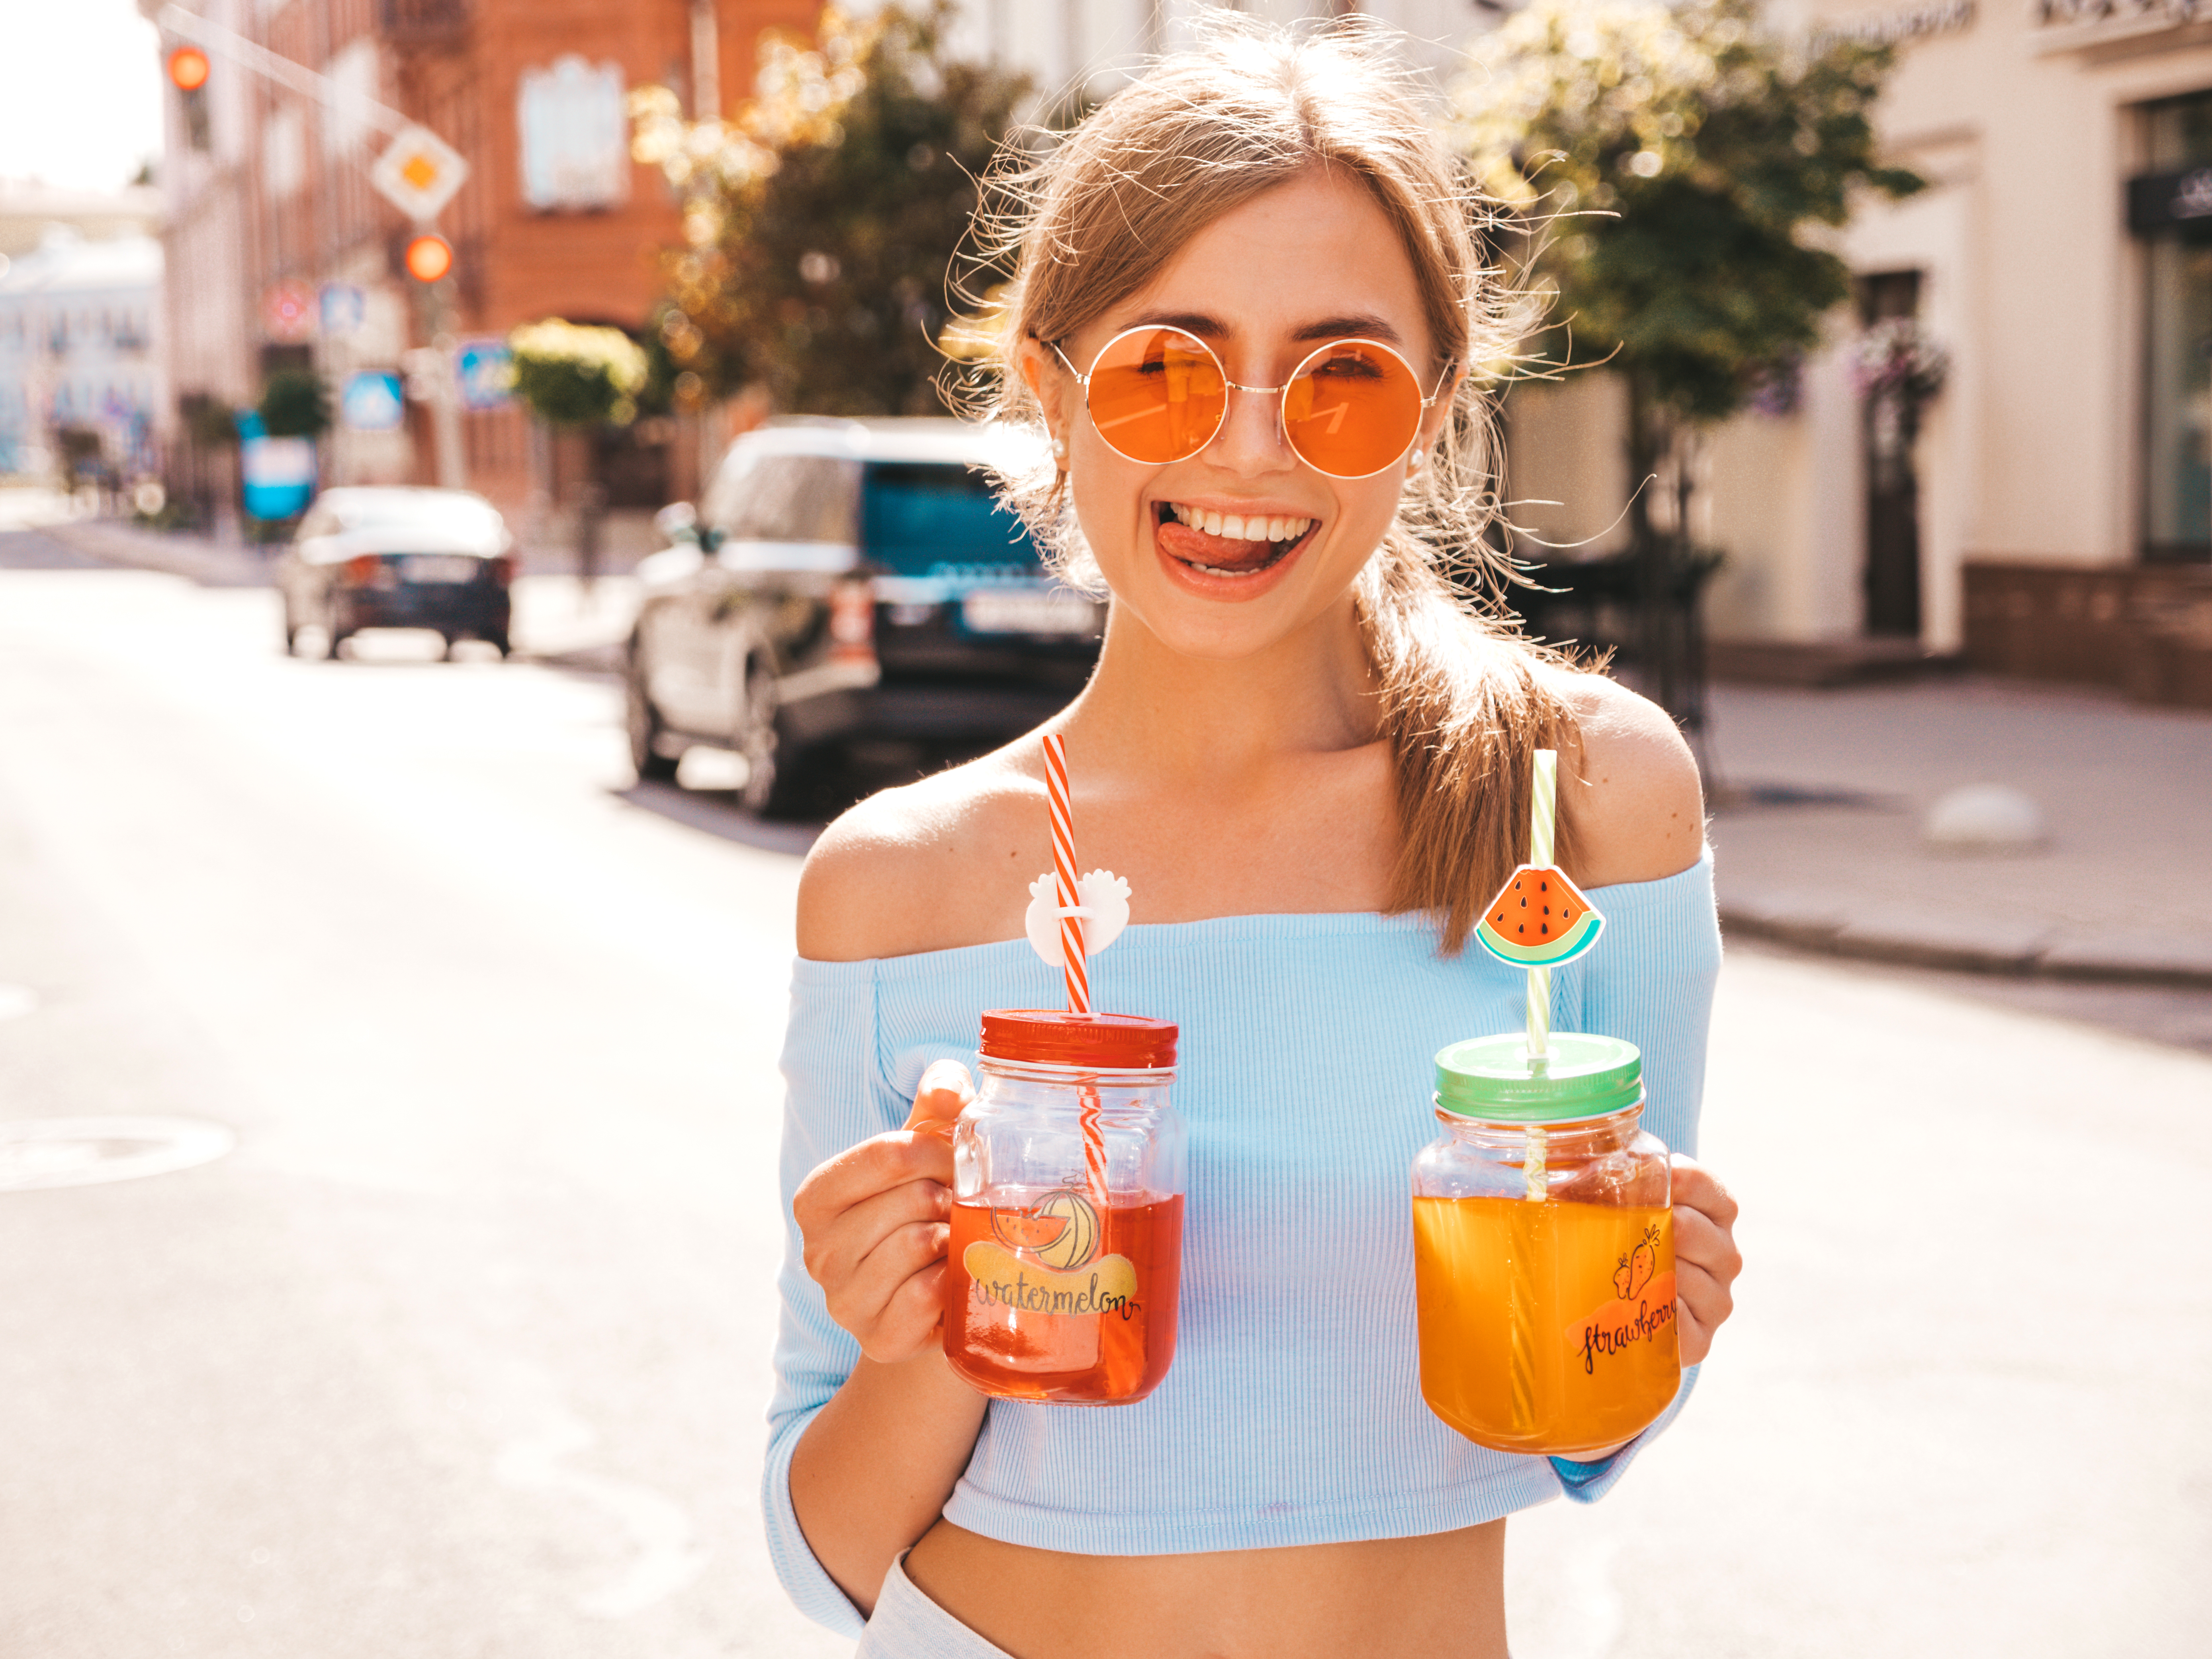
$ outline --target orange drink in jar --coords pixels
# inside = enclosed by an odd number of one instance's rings
[[[1514,1034],[1456,1044],[1437,1055],[1437,1115],[1443,1131],[1414,1163],[1413,1229],[1423,1394],[1431,1410],[1468,1438],[1498,1450],[1575,1457],[1601,1454],[1632,1437],[1668,1408],[1680,1383],[1667,1149],[1641,1127],[1641,1060],[1634,1046],[1611,1038],[1554,1032],[1540,1064],[1531,1064],[1524,1038]]]

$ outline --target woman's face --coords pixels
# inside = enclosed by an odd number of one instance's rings
[[[1189,459],[1158,465],[1129,460],[1104,442],[1085,408],[1083,389],[1047,345],[1025,342],[1021,363],[1067,452],[1064,463],[1079,524],[1118,603],[1174,651],[1214,659],[1244,657],[1286,639],[1340,604],[1392,522],[1412,456],[1425,452],[1447,411],[1443,398],[1424,413],[1419,442],[1377,475],[1346,481],[1314,470],[1285,441],[1279,396],[1232,390],[1224,424],[1208,445]],[[1279,387],[1319,343],[1347,336],[1378,340],[1398,349],[1431,393],[1439,372],[1412,265],[1392,222],[1358,183],[1316,168],[1228,212],[1192,238],[1148,285],[1060,344],[1070,362],[1085,371],[1108,340],[1137,325],[1169,324],[1206,342],[1239,386]],[[1208,532],[1214,514],[1245,522],[1242,537]]]

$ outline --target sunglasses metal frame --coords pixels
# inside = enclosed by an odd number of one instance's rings
[[[1421,388],[1418,374],[1401,352],[1384,342],[1352,335],[1322,342],[1301,360],[1281,386],[1250,386],[1231,380],[1218,356],[1203,338],[1169,325],[1139,325],[1124,330],[1109,338],[1093,356],[1090,373],[1078,370],[1058,340],[1048,344],[1085,393],[1085,412],[1097,427],[1089,403],[1090,385],[1100,362],[1116,344],[1135,334],[1155,333],[1176,334],[1198,346],[1221,376],[1224,388],[1252,394],[1278,397],[1278,431],[1303,464],[1328,477],[1348,481],[1376,476],[1401,459],[1419,437],[1419,418],[1396,456],[1364,474],[1335,473],[1314,463],[1289,434],[1288,393],[1310,364],[1329,350],[1348,345],[1368,346],[1389,355],[1404,368],[1418,391]],[[1204,452],[1227,423],[1228,404],[1224,395],[1221,416],[1203,441],[1185,455],[1164,462],[1129,455],[1100,431],[1101,440],[1125,459],[1146,465],[1171,465]],[[1425,412],[1443,398],[1458,365],[1447,365],[1432,392],[1421,398],[1419,408]]]

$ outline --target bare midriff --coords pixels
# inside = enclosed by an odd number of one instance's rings
[[[1423,1536],[1254,1551],[1158,1556],[1093,1556],[1046,1551],[989,1540],[940,1519],[909,1553],[905,1569],[916,1588],[971,1630],[1019,1659],[1297,1659],[1364,1656],[1362,1659],[1507,1659],[1502,1583],[1504,1522]]]

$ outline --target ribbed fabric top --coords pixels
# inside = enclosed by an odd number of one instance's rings
[[[1432,1056],[1449,1042],[1522,1024],[1527,976],[1474,950],[1443,959],[1431,919],[1363,913],[1241,916],[1130,928],[1091,964],[1095,1006],[1177,1021],[1182,1035],[1173,1099],[1188,1140],[1178,1345],[1170,1376],[1145,1401],[1106,1410],[994,1401],[945,1517],[982,1535],[1036,1547],[1099,1555],[1182,1553],[1415,1535],[1477,1524],[1562,1493],[1588,1502],[1617,1480],[1636,1446],[1597,1467],[1498,1453],[1472,1444],[1431,1413],[1419,1394],[1410,1213],[1411,1160],[1435,1134]],[[926,1066],[947,1055],[974,1064],[980,1012],[994,1007],[1053,1006],[1061,986],[1023,940],[856,963],[797,962],[783,1068],[789,1086],[781,1171],[786,1212],[803,1177],[830,1156],[902,1122]],[[1673,878],[1593,890],[1607,932],[1594,954],[1554,974],[1554,1029],[1620,1036],[1643,1050],[1648,1095],[1644,1126],[1673,1150],[1693,1152],[1719,945],[1709,857]],[[791,1508],[787,1469],[799,1437],[859,1358],[804,1270],[793,1227],[780,1279],[782,1312],[763,1498],[774,1564],[800,1610],[836,1631],[858,1633],[860,1616],[812,1557]]]

